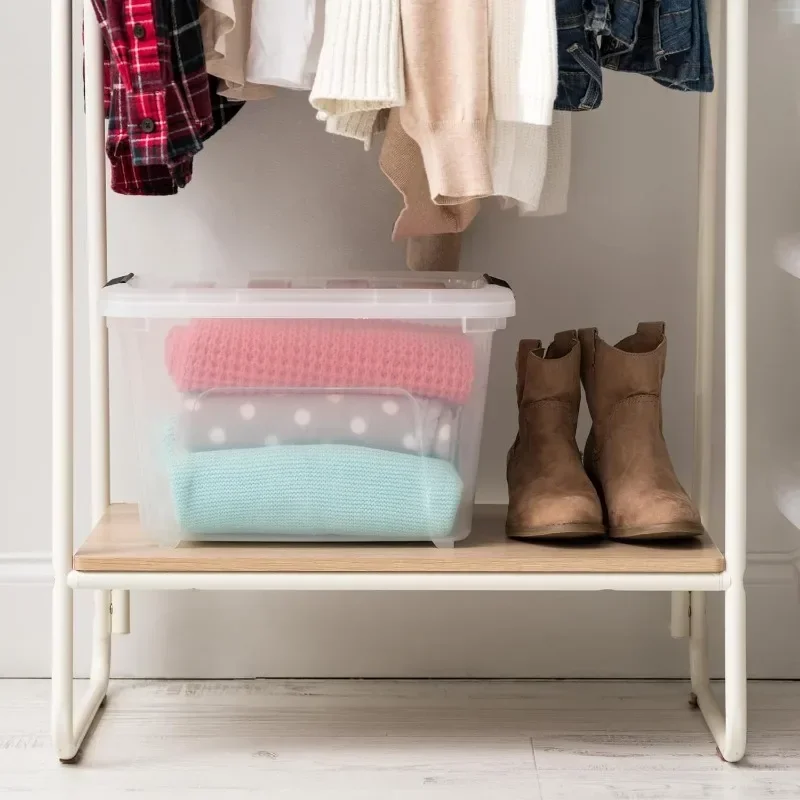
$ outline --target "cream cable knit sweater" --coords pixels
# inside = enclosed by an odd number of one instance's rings
[[[403,105],[406,101],[400,25],[400,0],[325,0],[325,31],[318,69],[310,97],[310,104],[320,112],[318,116],[325,121],[328,132],[363,140],[368,146],[378,121],[380,110]]]

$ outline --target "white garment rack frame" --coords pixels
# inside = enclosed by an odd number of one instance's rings
[[[52,639],[52,735],[59,760],[73,762],[100,706],[104,703],[109,681],[112,634],[129,633],[129,589],[278,590],[459,590],[672,591],[672,636],[688,639],[692,692],[725,761],[736,762],[744,756],[746,740],[746,656],[744,575],[746,559],[746,228],[748,0],[709,0],[709,22],[713,53],[720,55],[723,1],[726,9],[725,83],[726,87],[724,239],[725,287],[725,571],[717,574],[461,573],[393,573],[91,572],[74,570],[73,507],[73,52],[72,0],[51,0],[52,158],[52,349],[53,432],[52,537],[54,577]],[[105,321],[98,315],[98,293],[107,279],[107,230],[101,35],[89,0],[85,0],[86,149],[91,425],[91,496],[93,525],[110,505],[108,353]],[[694,494],[705,521],[709,516],[714,328],[716,193],[718,156],[718,92],[700,97],[699,195]],[[73,593],[76,588],[93,588],[95,603],[90,688],[77,709],[73,707]],[[723,713],[711,691],[709,678],[705,592],[724,591],[725,697]]]

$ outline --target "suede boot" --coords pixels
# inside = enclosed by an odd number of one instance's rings
[[[598,337],[596,329],[581,330],[581,372],[593,424],[584,454],[585,467],[599,491],[604,505],[610,537],[620,539],[655,539],[699,536],[704,532],[698,512],[678,480],[670,459],[662,431],[661,391],[666,359],[666,342],[663,323],[641,323],[635,333],[612,347]]]
[[[506,527],[507,535],[513,538],[575,538],[605,534],[601,504],[594,488],[584,470],[575,438],[580,402],[580,352],[576,330],[556,334],[545,355],[539,340],[524,340],[520,343],[517,360],[517,396],[519,411],[519,432],[508,456],[507,469],[509,505]]]

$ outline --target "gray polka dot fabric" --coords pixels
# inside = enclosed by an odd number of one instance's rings
[[[459,409],[437,400],[420,398],[401,392],[381,394],[360,392],[317,393],[307,390],[292,392],[235,392],[215,390],[195,395],[184,395],[184,407],[178,422],[178,444],[188,451],[199,451],[270,446],[285,444],[347,444],[437,457],[448,460],[454,460]]]

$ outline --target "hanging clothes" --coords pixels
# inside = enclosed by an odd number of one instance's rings
[[[489,53],[488,0],[401,0],[402,33],[405,64],[407,102],[400,110],[400,121],[404,129],[420,148],[433,202],[444,206],[492,195],[492,179],[488,153],[489,99]]]
[[[434,203],[421,151],[418,145],[407,133],[400,122],[400,109],[393,109],[390,113],[379,161],[381,169],[403,196],[404,206],[394,226],[392,240],[397,241],[404,238],[463,232],[479,212],[479,202],[473,199],[457,204],[442,205]]]
[[[611,3],[606,18],[610,15],[611,22],[606,26],[612,35],[603,37],[601,46],[602,64],[605,68],[648,75],[657,82],[668,87],[684,91],[712,92],[714,87],[714,80],[705,0],[625,0],[624,9],[621,0],[606,0]]]
[[[488,9],[491,107],[487,138],[490,143],[492,193],[501,198],[505,207],[519,207],[521,214],[551,214],[565,212],[569,180],[569,120],[565,115],[556,121],[555,134],[552,127],[554,102],[557,94],[558,70],[555,0],[490,0]],[[458,270],[461,249],[461,234],[443,232],[455,223],[461,231],[472,222],[477,206],[464,207],[455,217],[440,207],[432,207],[419,190],[420,182],[407,182],[403,188],[405,207],[395,228],[395,238],[409,230],[414,232],[407,245],[406,264],[412,270]],[[390,165],[396,158],[391,151],[397,144],[391,141],[382,162],[395,181]],[[419,236],[422,228],[435,235]],[[552,139],[554,146],[551,154],[549,146]]]
[[[489,0],[492,107],[495,119],[544,126],[551,125],[558,84],[558,43],[556,25],[555,0]]]
[[[325,112],[318,112],[318,119],[324,120],[327,133],[360,141],[364,144],[365,152],[370,150],[374,136],[385,131],[388,122],[389,108],[364,111],[325,116]]]
[[[521,217],[533,216],[538,217],[554,216],[566,213],[571,173],[571,143],[572,115],[568,112],[554,112],[553,124],[547,129],[547,159],[545,180],[536,206],[526,205],[508,197],[502,198],[502,208],[507,209],[517,209]],[[439,233],[435,235],[416,235],[408,239],[406,254],[406,263],[409,269],[416,271],[457,271],[459,267],[462,242],[461,233]],[[465,207],[430,206],[424,188],[415,194],[416,201],[411,204],[419,209],[420,202],[426,213],[423,217],[418,210],[413,215],[417,222],[417,227],[442,228],[443,219],[452,220],[452,210]],[[463,228],[472,221],[472,216],[459,220]]]
[[[488,149],[489,116],[489,33],[487,0],[444,0],[433,5],[422,0],[400,0],[406,81],[406,104],[390,112],[379,162],[384,173],[403,196],[404,206],[393,229],[392,240],[420,238],[408,244],[407,263],[413,269],[457,269],[461,246],[460,238],[435,238],[463,232],[479,212],[479,198],[491,194],[492,188]]]
[[[555,111],[553,123],[547,130],[547,159],[544,182],[537,204],[529,204],[507,197],[503,199],[502,207],[506,209],[518,208],[520,216],[531,216],[542,217],[566,214],[571,173],[572,133],[572,114],[569,112]]]
[[[309,0],[253,0],[252,5],[250,44],[247,60],[246,78],[249,83],[261,84],[299,90],[307,90],[311,88],[317,68],[323,36],[323,18],[322,0]]]
[[[603,93],[603,86],[598,33],[588,22],[595,19],[585,8],[588,4],[583,0],[556,0],[556,14],[559,74],[558,91],[555,108],[564,111],[579,111],[595,109],[601,105]],[[595,0],[589,5],[603,7],[604,13],[608,8],[608,0]]]
[[[557,39],[554,0],[490,0],[490,36],[492,115],[490,122],[490,140],[492,144],[492,174],[493,194],[516,201],[527,208],[537,208],[545,181],[548,157],[548,131],[553,119],[553,108],[557,93],[558,79]]]
[[[250,47],[251,23],[253,0],[201,0],[200,18],[208,73],[220,79],[219,94],[232,100],[260,100],[272,98],[275,94],[274,87],[248,82],[246,77],[248,52]]]
[[[134,195],[172,195],[187,184],[192,177],[192,157],[203,148],[203,143],[237,114],[242,105],[217,96],[215,82],[210,82],[206,71],[197,0],[154,0],[151,4],[133,0],[93,0],[93,6],[104,36],[105,52],[105,97],[108,120],[107,152],[111,165],[111,187],[116,193]]]
[[[648,75],[663,86],[684,91],[711,92],[714,84],[705,0],[561,0],[557,0],[557,16],[559,63],[559,88],[556,109],[568,111],[579,111],[597,108],[602,102],[603,86],[601,66],[609,69]]]
[[[461,249],[460,235],[478,214],[480,199],[498,195],[504,208],[516,208],[521,216],[560,214],[566,210],[571,168],[571,111],[596,108],[602,100],[602,66],[644,74],[669,87],[689,91],[711,91],[714,83],[704,0],[295,0],[92,0],[105,41],[107,143],[113,191],[128,195],[172,195],[191,180],[194,157],[207,139],[239,112],[243,99],[270,97],[276,86],[311,89],[310,101],[330,133],[360,140],[368,147],[375,132],[387,130],[378,163],[404,199],[392,239],[410,239],[406,262],[415,269],[456,269]]]
[[[406,100],[400,20],[400,0],[327,0],[325,6],[325,30],[317,74],[310,96],[310,104],[319,111],[318,118],[326,121],[326,131],[362,141],[368,150],[374,133],[385,128],[386,114],[380,114],[383,110],[404,105]]]

